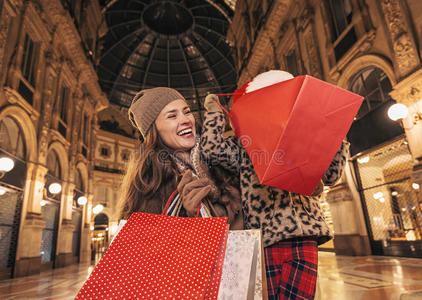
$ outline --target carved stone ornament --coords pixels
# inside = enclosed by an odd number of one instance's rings
[[[422,97],[422,69],[414,73],[406,78],[396,85],[395,84],[393,91],[389,93],[391,97],[398,102],[402,103],[406,105],[411,105],[418,102]]]
[[[319,59],[318,50],[316,47],[317,43],[315,42],[313,33],[312,26],[313,25],[309,24],[308,28],[304,34],[304,39],[305,39],[307,54],[308,54],[310,73],[311,75],[318,78],[322,78],[321,73]]]
[[[265,23],[260,31],[256,36],[252,46],[251,55],[249,56],[249,60],[246,64],[239,77],[238,83],[241,84],[252,78],[251,75],[258,74],[258,71],[263,64],[263,63],[267,58],[268,48],[270,45],[270,39],[273,38],[274,40],[279,33],[280,26],[286,21],[286,17],[289,9],[293,1],[289,0],[278,0],[273,2],[273,7],[271,8],[271,12],[267,18],[266,17]]]
[[[0,71],[2,68],[3,59],[4,55],[6,46],[6,41],[11,19],[11,15],[9,13],[7,9],[3,8],[0,12]],[[6,5],[7,3],[3,4]]]
[[[404,21],[405,17],[400,8],[399,0],[384,0],[380,3],[385,17],[390,36],[393,43],[393,48],[399,72],[402,76],[406,75],[416,67],[418,66],[419,62],[415,46],[408,29]]]

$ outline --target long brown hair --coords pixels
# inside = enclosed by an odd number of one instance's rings
[[[154,213],[161,213],[164,204],[163,203],[175,187],[177,175],[176,167],[170,158],[171,149],[166,146],[158,133],[154,123],[137,152],[132,156],[122,183],[119,202],[120,216],[121,219],[128,219],[133,212],[140,211],[146,211]],[[160,199],[160,201],[150,201],[154,199]]]

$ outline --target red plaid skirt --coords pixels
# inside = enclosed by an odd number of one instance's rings
[[[267,282],[268,288],[268,299],[314,299],[316,285],[318,257],[317,246],[317,241],[306,239],[293,239],[286,241],[281,241],[264,249],[265,257]]]

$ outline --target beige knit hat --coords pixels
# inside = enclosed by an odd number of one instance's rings
[[[180,99],[185,100],[185,99],[179,92],[174,89],[165,87],[159,87],[155,88],[143,90],[137,93],[134,97],[128,111],[130,123],[141,132],[142,141],[143,140],[154,122],[164,107],[172,101]]]

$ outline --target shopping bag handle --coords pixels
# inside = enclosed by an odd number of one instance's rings
[[[166,215],[170,205],[178,193],[178,191],[176,188],[172,193],[168,199],[166,204],[161,215]],[[200,213],[201,205],[201,203],[198,204],[197,213],[195,217],[198,217]]]
[[[168,209],[171,203],[174,199],[177,194],[178,194],[178,190],[177,189],[173,191],[171,195],[170,195],[164,208],[162,214],[163,215],[167,214]]]

